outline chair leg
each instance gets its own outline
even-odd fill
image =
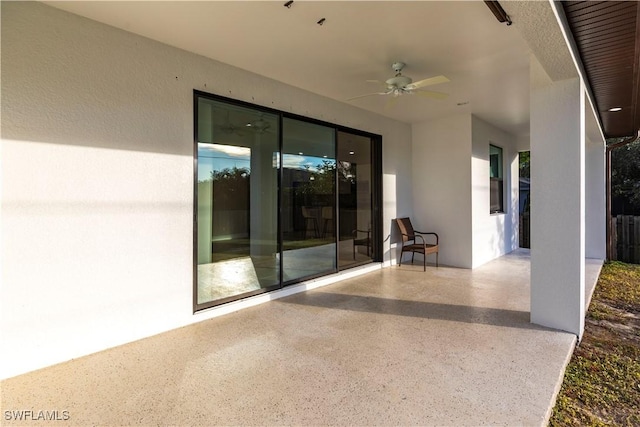
[[[436,267],[438,267],[438,252],[436,252]]]
[[[427,272],[426,271],[426,251],[424,252],[423,261],[423,271]]]
[[[402,257],[404,252],[405,251],[401,250],[401,254],[399,259],[398,266],[401,266],[402,261]]]

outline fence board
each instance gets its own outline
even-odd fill
[[[634,236],[634,242],[635,248],[633,260],[634,261],[631,262],[640,264],[640,216],[636,216],[635,218]]]
[[[614,250],[615,259],[625,262],[640,264],[640,216],[618,215],[614,220],[612,217],[612,229],[616,231],[612,235],[614,239]]]

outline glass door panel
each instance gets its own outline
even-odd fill
[[[198,99],[197,165],[197,304],[205,304],[214,301],[223,302],[241,295],[258,293],[279,284],[279,263],[277,237],[277,194],[278,170],[273,158],[278,153],[278,116],[203,98]]]
[[[337,163],[339,222],[338,263],[341,268],[373,261],[372,200],[372,140],[367,137],[339,131],[337,145]]]
[[[283,118],[281,220],[282,238],[283,282],[290,282],[303,278],[336,271],[336,241],[335,188],[336,170],[335,147],[335,132],[333,128],[287,118]]]

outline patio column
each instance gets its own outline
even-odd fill
[[[586,147],[585,196],[585,252],[586,258],[591,258],[601,260],[606,260],[606,229],[607,225],[606,212],[606,172],[605,168],[606,156],[606,150],[604,142],[601,138],[587,139]]]
[[[584,88],[578,77],[552,82],[537,61],[533,60],[531,66],[531,262],[531,321],[537,324],[570,332],[581,337],[584,328],[585,214],[585,130]]]

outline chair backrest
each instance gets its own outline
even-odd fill
[[[414,235],[415,233],[409,218],[397,218],[396,222],[402,234],[402,238],[403,242],[412,241],[414,240]]]
[[[302,205],[301,210],[302,214],[305,219],[308,218],[312,218],[312,216],[307,207],[303,206]]]

